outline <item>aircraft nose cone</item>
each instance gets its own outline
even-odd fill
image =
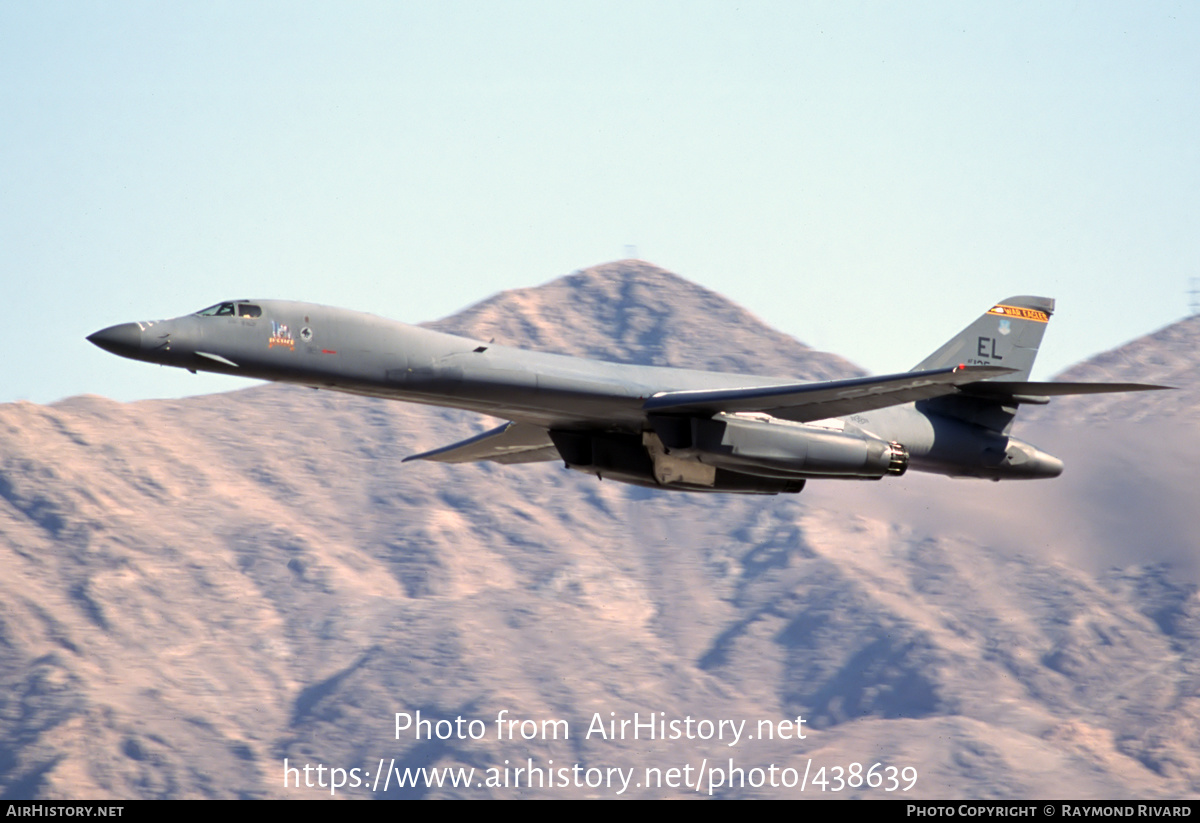
[[[141,351],[142,337],[142,327],[137,323],[123,323],[106,328],[94,333],[87,338],[90,342],[111,353],[127,357],[135,356]]]

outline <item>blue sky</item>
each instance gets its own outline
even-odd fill
[[[905,370],[1001,297],[1029,292],[1058,298],[1036,378],[1181,318],[1190,278],[1200,275],[1200,5],[1193,3],[622,3],[566,3],[5,3],[0,10],[0,290],[9,318],[1,327],[0,401],[48,402],[81,392],[130,399],[221,391],[244,383],[119,360],[85,343],[87,333],[117,322],[179,315],[231,297],[281,297],[335,304],[412,322],[436,319],[503,289],[528,286],[622,256],[624,249],[726,295],[785,332],[879,372]]]

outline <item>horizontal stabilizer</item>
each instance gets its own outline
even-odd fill
[[[1169,390],[1175,387],[1149,384],[1127,383],[1087,383],[1006,381],[1004,382],[983,382],[964,385],[960,388],[968,394],[1000,399],[1012,396],[1023,396],[1044,397],[1157,390]]]
[[[663,392],[648,398],[643,405],[645,411],[713,414],[721,412],[768,412],[782,419],[805,422],[847,415],[955,393],[962,384],[978,384],[982,380],[1011,373],[1014,369],[992,366],[960,366],[926,371],[816,383],[790,384],[759,387],[709,390]]]
[[[558,460],[559,455],[545,428],[525,423],[509,422],[496,428],[460,442],[437,449],[404,458],[404,462],[420,459],[448,463],[459,463],[479,461],[490,461],[505,464],[512,464]]]

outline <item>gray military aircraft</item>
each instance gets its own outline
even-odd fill
[[[1046,297],[1015,296],[998,303],[907,373],[802,384],[777,378],[610,363],[517,349],[441,333],[358,312],[312,304],[270,300],[231,300],[173,320],[119,324],[91,334],[87,339],[108,352],[153,363],[475,411],[511,421],[475,437],[409,458],[454,463],[487,460],[506,464],[556,460],[600,478],[672,490],[769,494],[800,491],[811,478],[877,479],[913,470],[997,480],[1055,477],[1063,471],[1062,461],[1009,434],[1020,404],[1046,404],[1052,396],[1168,388],[1141,384],[1029,382],[1028,378],[1055,301]]]

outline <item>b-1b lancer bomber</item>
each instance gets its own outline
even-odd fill
[[[554,461],[604,479],[679,491],[775,494],[799,492],[810,478],[876,479],[913,470],[995,480],[1057,477],[1063,469],[1062,461],[1010,435],[1020,405],[1048,403],[1053,396],[1166,388],[1144,384],[1029,382],[1031,369],[1055,302],[1049,298],[1016,295],[998,303],[907,373],[800,384],[770,377],[620,364],[528,351],[445,334],[341,308],[277,300],[231,300],[173,320],[119,324],[94,333],[87,339],[111,353],[152,363],[474,411],[506,419],[506,424],[466,440],[407,458],[453,463],[487,460],[503,464]]]

